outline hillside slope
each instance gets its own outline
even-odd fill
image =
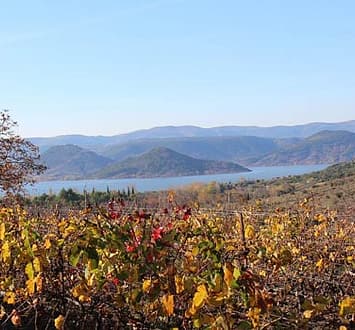
[[[131,157],[123,161],[110,165],[103,169],[95,173],[90,177],[95,178],[115,178],[144,177],[158,177],[179,176],[198,175],[224,173],[246,172],[250,170],[237,164],[229,162],[196,159],[176,152],[170,149],[162,147],[152,149],[152,150],[142,155],[135,157]]]
[[[119,161],[129,157],[140,155],[152,149],[160,147],[164,147],[189,156],[195,158],[210,160],[216,160],[231,161],[241,163],[245,160],[253,156],[260,157],[272,152],[279,150],[280,144],[273,139],[247,136],[241,137],[204,137],[184,138],[152,139],[132,141],[124,144],[120,144],[109,147],[102,151],[103,156]]]
[[[106,166],[113,161],[109,159],[93,152],[74,145],[64,145],[52,147],[42,154],[41,157],[42,162],[48,167],[47,171],[41,176],[41,180],[66,179],[75,179],[80,178],[98,170]]]
[[[325,163],[332,164],[351,160],[355,158],[355,133],[344,131],[322,131],[290,147],[283,148],[283,150],[275,152],[260,158],[254,158],[254,160],[249,160],[248,165],[252,164],[255,166],[290,165],[315,164]]]

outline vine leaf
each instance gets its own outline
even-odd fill
[[[193,306],[196,308],[201,308],[205,301],[208,296],[208,293],[204,284],[200,284],[202,285],[199,285],[195,294],[193,298]]]
[[[164,307],[165,313],[166,311],[167,316],[170,316],[174,314],[174,295],[167,294],[162,297],[162,303]]]
[[[65,317],[63,315],[59,315],[54,321],[55,328],[58,330],[63,330],[64,328]]]

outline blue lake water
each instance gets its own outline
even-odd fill
[[[227,174],[192,176],[142,179],[135,178],[129,179],[111,179],[89,180],[61,181],[53,181],[39,182],[32,186],[27,188],[28,193],[32,195],[38,195],[44,193],[57,193],[63,188],[67,189],[71,188],[77,192],[90,191],[94,189],[98,191],[104,191],[108,188],[111,190],[125,189],[133,186],[137,192],[167,190],[177,188],[186,185],[199,182],[206,183],[214,181],[219,182],[236,182],[244,180],[269,179],[279,177],[283,177],[291,175],[298,175],[320,170],[325,168],[329,165],[299,165],[295,166],[286,166],[258,167],[250,168],[253,172]]]

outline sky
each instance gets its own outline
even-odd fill
[[[11,115],[18,123],[18,133],[24,137],[51,136],[66,134],[111,135],[164,125],[193,125],[207,127],[230,125],[253,125],[262,126],[289,125],[312,122],[337,122],[355,119],[355,0],[247,0],[64,0],[58,1],[36,0],[13,0],[0,2],[0,109],[9,109]]]

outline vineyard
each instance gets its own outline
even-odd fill
[[[45,215],[37,214],[20,207],[2,208],[0,214],[1,263],[0,267],[1,329],[286,329],[353,329],[355,320],[354,253],[355,229],[353,217],[333,211],[318,212],[310,200],[304,198],[294,210],[266,210],[259,203],[234,212],[226,212],[221,209],[200,209],[197,204],[191,207],[179,205],[170,194],[165,208],[146,210],[113,200],[106,206],[66,212],[57,210]]]

